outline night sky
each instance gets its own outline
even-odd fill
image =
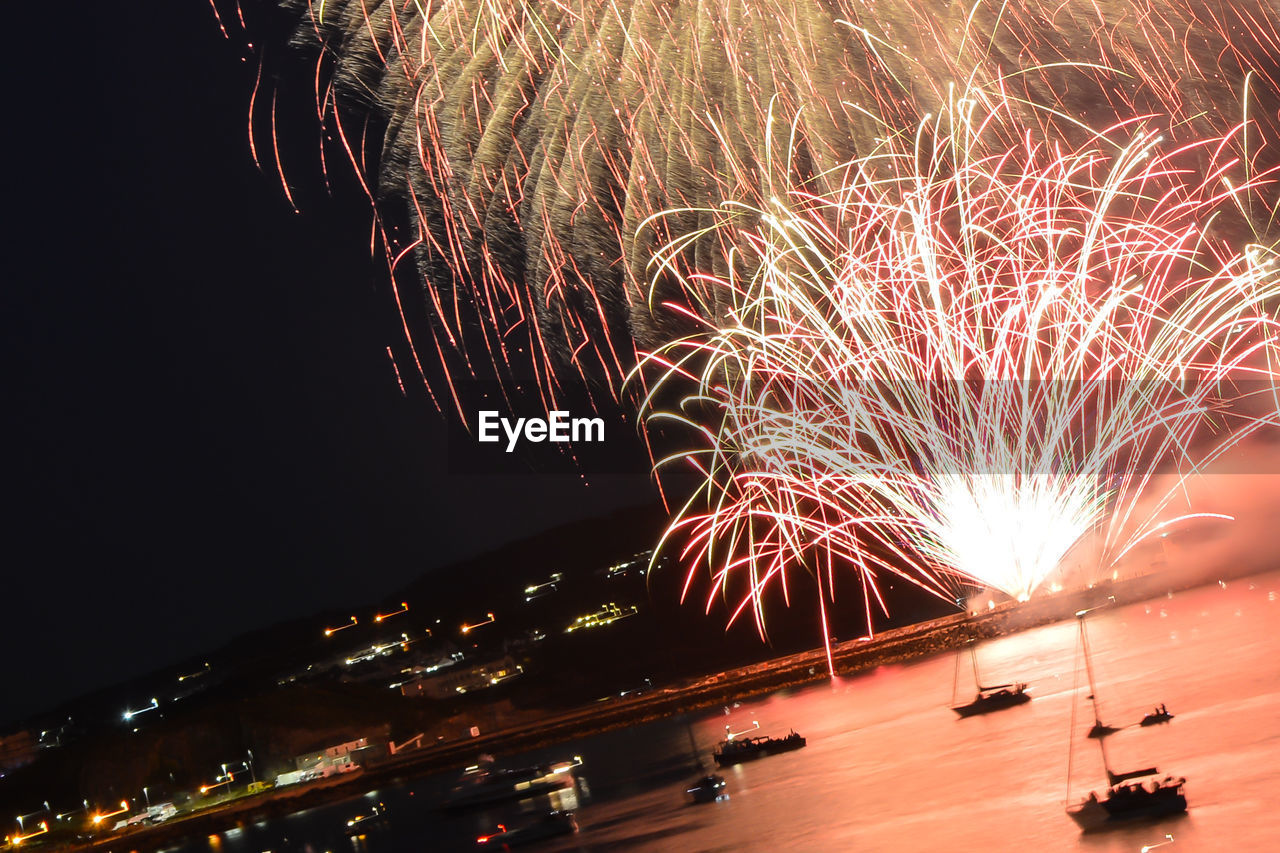
[[[206,2],[185,0],[66,8],[38,3],[13,12],[17,66],[10,71],[4,335],[9,431],[4,612],[0,636],[6,655],[0,724],[215,647],[244,631],[324,610],[375,601],[429,569],[564,522],[653,499],[641,466],[625,474],[532,473],[513,460],[510,474],[469,474],[450,463],[447,422],[408,375],[403,397],[385,349],[403,345],[384,266],[369,254],[370,209],[348,180],[326,196],[318,165],[315,125],[282,128],[292,139],[284,157],[303,212],[295,215],[274,176],[256,171],[247,146],[247,110],[255,64],[241,61],[242,39],[224,40]]]

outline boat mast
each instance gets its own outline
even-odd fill
[[[1109,788],[1113,783],[1114,774],[1110,769],[1108,756],[1105,747],[1105,738],[1099,738],[1097,739],[1101,753],[1105,776]]]
[[[1085,660],[1090,692],[1089,697],[1093,705],[1096,727],[1104,727],[1098,718],[1097,703],[1085,622],[1088,610],[1081,610],[1076,613],[1080,628],[1081,647]],[[1069,734],[1067,782],[1067,803],[1071,802],[1070,796],[1074,754],[1072,748],[1072,738]],[[1097,738],[1101,752],[1105,777],[1109,786],[1111,784],[1112,774],[1109,767],[1108,757],[1105,748],[1104,738]],[[1074,670],[1072,692],[1073,698],[1078,686],[1079,665],[1077,660]],[[1070,732],[1074,734],[1076,703],[1073,699]]]
[[[951,705],[953,706],[957,704],[958,682],[958,677],[960,666],[961,655],[959,653],[955,659],[955,665],[953,671],[953,693],[951,699]]]
[[[1079,669],[1078,656],[1073,663],[1073,680],[1071,694],[1072,698],[1071,707],[1071,717],[1068,732],[1068,756],[1066,802],[1069,806],[1071,802],[1071,783],[1074,760],[1073,740],[1076,729],[1076,710],[1078,704],[1075,697],[1078,689]]]
[[[1095,728],[1100,730],[1106,728],[1100,718],[1095,682],[1091,659],[1091,651],[1089,646],[1085,621],[1088,610],[1081,610],[1076,613],[1079,624],[1084,657],[1089,686],[1089,697],[1092,703],[1095,720]]]

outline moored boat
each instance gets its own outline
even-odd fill
[[[713,756],[717,765],[725,766],[756,759],[766,756],[800,749],[807,745],[806,739],[792,730],[787,736],[776,738],[763,736],[724,740],[719,744]]]
[[[717,774],[708,774],[695,781],[685,792],[690,795],[693,803],[705,803],[714,802],[729,796],[725,793],[726,783],[725,778]]]
[[[1031,701],[1028,684],[1019,682],[1010,684],[981,687],[973,701],[964,705],[952,706],[952,710],[962,718],[991,712]]]
[[[1183,813],[1188,809],[1184,788],[1186,778],[1167,776],[1159,780],[1157,769],[1153,767],[1128,773],[1116,774],[1108,772],[1110,784],[1101,797],[1092,791],[1087,799],[1067,807],[1067,814],[1084,831],[1100,830],[1112,824],[1134,821],[1156,819]]]
[[[956,660],[956,674],[953,682],[952,709],[959,717],[964,718],[984,714],[1029,702],[1032,698],[1027,683],[1019,682],[983,686],[979,672],[975,646],[970,646],[969,651],[977,691],[975,697],[971,702],[960,705],[954,704],[959,678],[959,655]]]

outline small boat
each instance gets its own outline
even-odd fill
[[[951,709],[962,718],[979,715],[1026,703],[1032,700],[1027,683],[1020,682],[983,686],[979,674],[975,646],[970,646],[970,655],[977,692],[973,701],[962,705],[952,705]],[[953,685],[953,704],[958,686],[959,658],[957,656],[956,673]]]
[[[1140,726],[1144,727],[1166,723],[1172,720],[1174,715],[1168,711],[1162,703],[1150,713],[1146,714],[1139,723]]]
[[[387,807],[382,803],[376,803],[367,814],[360,814],[348,820],[346,824],[346,833],[352,835],[362,834],[378,826],[385,824],[387,816]]]
[[[721,742],[713,755],[716,764],[722,767],[802,748],[807,745],[806,739],[793,730],[787,736],[776,738],[763,736],[738,739],[729,739]]]
[[[538,820],[510,830],[504,824],[499,824],[497,833],[476,837],[476,845],[485,849],[506,849],[555,837],[577,833],[579,829],[576,818],[572,812],[562,811],[548,811]]]
[[[691,797],[692,803],[707,803],[717,801],[728,797],[724,791],[726,784],[725,778],[717,774],[707,774],[696,781],[686,791]]]

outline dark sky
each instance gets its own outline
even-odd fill
[[[217,646],[240,632],[316,611],[375,600],[425,570],[552,526],[652,498],[643,473],[583,478],[571,473],[484,475],[451,472],[444,421],[413,382],[402,397],[385,348],[402,346],[384,267],[369,255],[369,209],[348,185],[326,197],[315,157],[316,127],[287,128],[286,168],[299,190],[302,214],[294,214],[274,177],[257,172],[250,158],[246,126],[254,62],[240,62],[244,37],[223,38],[205,1],[90,4],[68,17],[57,4],[25,4],[13,24],[18,61],[9,79],[6,248],[4,346],[8,443],[4,603],[0,634],[5,660],[0,722]]]

